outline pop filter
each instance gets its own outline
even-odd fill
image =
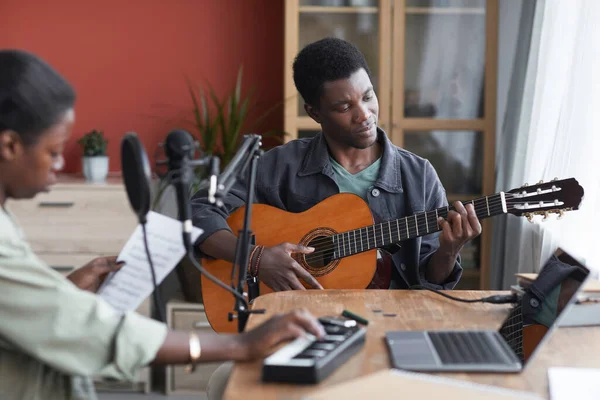
[[[122,138],[121,149],[122,174],[130,204],[135,213],[138,217],[140,223],[145,224],[148,211],[149,212],[151,199],[150,190],[150,168],[147,155],[137,135],[133,132],[129,132]]]

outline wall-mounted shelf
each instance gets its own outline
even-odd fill
[[[405,12],[407,14],[427,14],[450,15],[464,14],[481,15],[485,15],[486,11],[485,8],[475,8],[453,7],[406,7]]]
[[[355,14],[353,13],[370,14],[375,14],[379,12],[378,7],[356,7],[350,6],[346,7],[326,6],[302,6],[298,8],[300,13],[348,13]]]

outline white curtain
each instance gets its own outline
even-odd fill
[[[509,269],[504,265],[497,267],[506,269],[502,287],[515,282],[513,272],[537,272],[550,253],[558,246],[580,259],[597,274],[600,269],[600,241],[595,230],[600,225],[600,114],[600,0],[538,0],[522,98],[518,127],[514,136],[504,131],[503,141],[515,140],[514,154],[508,156],[498,155],[499,171],[502,163],[509,159],[520,168],[512,167],[505,181],[517,186],[526,182],[531,184],[556,178],[576,178],[586,191],[579,210],[566,213],[564,219],[558,220],[554,217],[547,221],[530,224],[524,220],[508,224],[503,239],[505,243],[504,254],[512,253],[502,261],[511,264]]]

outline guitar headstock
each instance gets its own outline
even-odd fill
[[[517,216],[525,216],[532,223],[534,215],[543,215],[545,220],[551,214],[558,214],[560,219],[564,212],[578,209],[584,194],[584,190],[574,178],[560,180],[556,179],[545,183],[541,181],[538,184],[529,186],[526,184],[522,187],[511,190],[505,193],[507,212]]]

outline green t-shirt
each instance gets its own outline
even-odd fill
[[[356,174],[352,174],[331,157],[329,157],[332,165],[335,178],[340,190],[340,193],[352,193],[361,197],[367,202],[367,194],[369,189],[377,179],[381,162],[381,158],[377,159],[374,163]]]

